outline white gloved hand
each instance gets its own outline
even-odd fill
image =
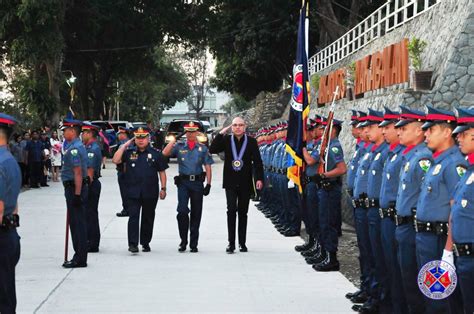
[[[454,261],[454,256],[453,251],[449,251],[445,249],[443,250],[442,261],[449,263],[451,265],[455,268]]]

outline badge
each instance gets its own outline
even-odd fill
[[[435,175],[439,174],[442,167],[442,166],[443,165],[439,164],[437,165],[436,165],[433,171],[433,175]]]
[[[430,299],[435,300],[440,300],[449,297],[454,291],[457,285],[458,280],[455,268],[447,262],[440,260],[434,260],[425,264],[420,270],[417,277],[418,287],[423,294]]]
[[[199,145],[198,151],[201,152],[202,151],[202,147],[200,146]]]
[[[240,170],[243,164],[241,160],[233,160],[232,165],[235,171],[236,170],[238,170],[236,169]]]
[[[353,158],[356,158],[358,151],[355,151],[353,155]]]
[[[152,154],[150,152],[147,156],[148,159],[151,159],[152,158]]]
[[[419,161],[419,165],[422,170],[426,173],[429,169],[431,165],[431,161],[428,159],[422,159]]]
[[[394,162],[396,160],[397,156],[397,154],[393,155],[393,157],[391,158],[391,162]]]
[[[364,175],[365,174],[365,170],[361,170],[361,174]]]
[[[408,172],[410,166],[410,162],[408,162],[405,164],[404,171],[407,172]]]
[[[78,152],[78,150],[76,149],[72,149],[71,152],[72,157],[73,156],[77,156]]]
[[[374,175],[376,175],[376,171],[374,170],[372,170],[372,175],[376,176]]]
[[[386,174],[387,180],[390,180],[390,173],[388,173]]]
[[[474,181],[474,172],[473,175],[472,173],[466,182],[466,185],[469,185],[473,183]]]
[[[351,170],[354,170],[355,166],[354,168],[354,165],[351,165]]]
[[[332,147],[331,149],[336,155],[339,151],[340,150],[336,147]]]
[[[380,160],[381,153],[379,152],[376,156],[374,160],[377,161],[379,158]]]
[[[428,185],[427,190],[429,193],[432,191],[432,187],[430,186],[429,187]]]
[[[402,190],[405,190],[406,189],[406,185],[404,182],[402,185]]]
[[[466,171],[467,170],[465,166],[461,165],[458,165],[456,168],[457,172],[459,176],[459,177],[463,177]]]
[[[468,202],[466,199],[462,199],[461,202],[462,207],[465,208],[467,206]]]
[[[366,160],[369,158],[369,153],[367,153],[365,154],[363,159]]]
[[[91,160],[94,156],[94,153],[88,153],[88,156]]]
[[[131,167],[135,167],[135,163],[133,163],[132,162]]]

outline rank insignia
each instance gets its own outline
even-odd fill
[[[442,167],[442,166],[443,165],[439,164],[437,165],[436,165],[433,171],[433,175],[435,175],[439,174]]]
[[[376,156],[374,160],[377,161],[379,158],[380,160],[381,153],[379,152]]]
[[[72,157],[73,156],[77,156],[78,152],[78,150],[76,149],[72,149],[71,152]]]
[[[393,155],[393,157],[391,158],[391,162],[394,162],[396,160],[397,156],[397,154]]]
[[[431,165],[431,161],[428,159],[422,159],[419,161],[419,165],[422,170],[426,173],[429,169]]]
[[[410,162],[408,162],[405,164],[404,171],[407,172],[408,172],[410,166]]]
[[[468,202],[466,199],[462,199],[461,202],[462,207],[465,208],[467,206]]]
[[[459,176],[459,177],[463,177],[466,171],[466,167],[462,165],[458,165],[456,168],[457,172]]]

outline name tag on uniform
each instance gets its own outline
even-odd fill
[[[433,175],[435,175],[439,174],[442,167],[442,166],[443,165],[439,164],[437,165],[436,165],[433,171]]]
[[[474,172],[473,175],[472,173],[466,182],[466,185],[469,185],[473,183],[474,181]]]
[[[396,154],[391,158],[391,162],[394,162],[396,159],[397,158],[397,154]]]
[[[375,161],[378,161],[376,160],[380,159],[381,153],[378,153],[375,158]]]

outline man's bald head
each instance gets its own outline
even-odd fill
[[[245,133],[246,129],[246,124],[243,118],[239,117],[237,117],[232,120],[232,132],[235,136],[239,137],[243,135]]]

